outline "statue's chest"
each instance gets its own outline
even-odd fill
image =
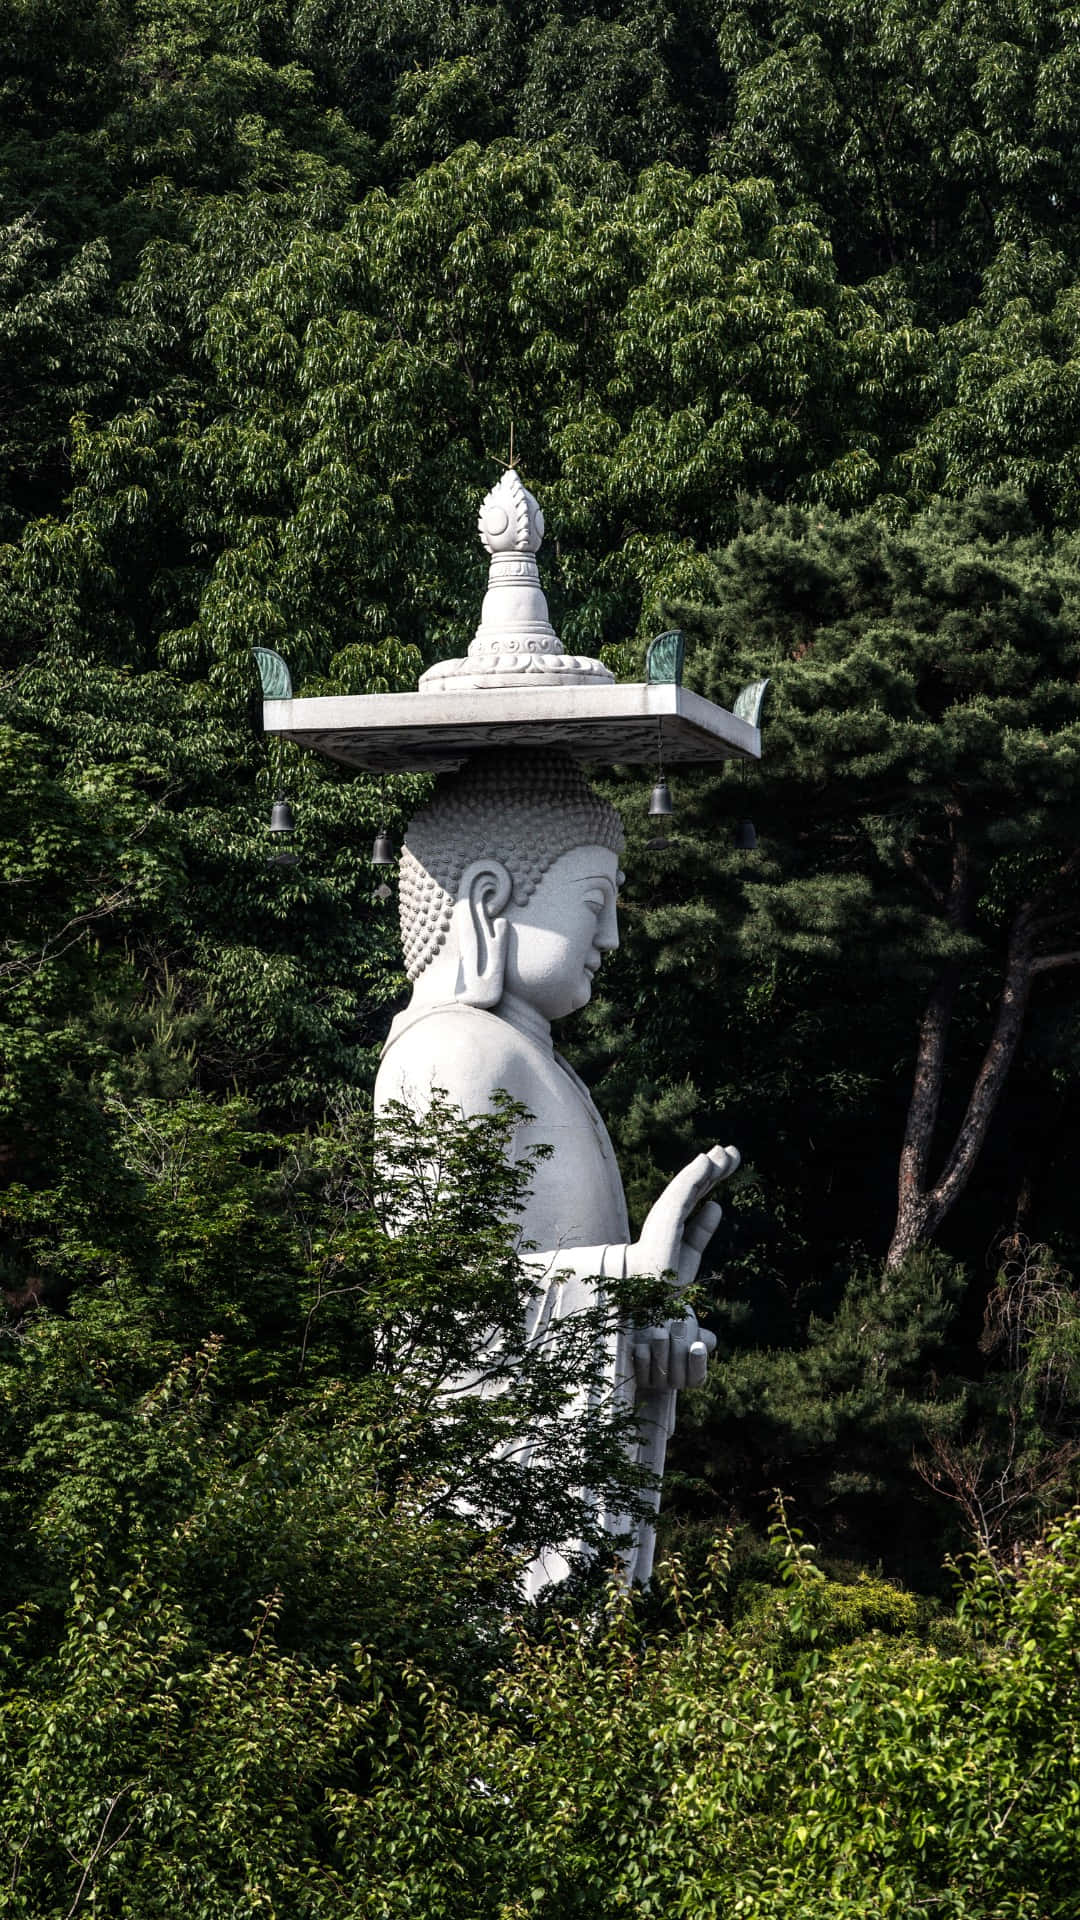
[[[581,1081],[554,1055],[544,1060],[528,1102],[535,1118],[518,1135],[522,1151],[538,1143],[550,1146],[554,1151],[537,1165],[522,1231],[540,1249],[624,1243],[629,1233],[622,1183],[607,1129]]]

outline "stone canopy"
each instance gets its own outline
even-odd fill
[[[487,748],[552,747],[586,762],[610,764],[655,763],[659,755],[667,765],[761,758],[758,727],[677,684],[618,683],[600,661],[566,653],[551,624],[535,558],[544,532],[544,514],[513,468],[507,470],[482,503],[479,516],[480,537],[491,558],[480,623],[465,657],[438,663],[422,675],[416,693],[264,700],[264,731],[288,738],[347,765],[379,771],[446,771],[460,766],[473,752]]]

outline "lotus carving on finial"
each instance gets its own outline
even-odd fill
[[[509,553],[534,554],[539,550],[545,529],[543,513],[535,498],[524,485],[515,469],[508,468],[482,502],[478,517],[478,528],[483,545],[492,556]]]

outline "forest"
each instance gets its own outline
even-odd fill
[[[1076,1920],[1080,1841],[1080,14],[1047,0],[245,0],[0,0],[0,1857],[4,1920],[667,1920]],[[541,575],[562,641],[636,680],[656,632],[684,630],[687,684],[722,704],[767,677],[760,767],[673,775],[674,834],[655,845],[644,770],[601,770],[627,828],[621,945],[561,1040],[611,1128],[636,1223],[687,1154],[716,1139],[742,1149],[696,1302],[719,1347],[705,1387],[685,1397],[665,1479],[661,1570],[646,1594],[624,1592],[603,1552],[538,1607],[520,1601],[521,1566],[588,1523],[582,1491],[626,1478],[618,1423],[596,1408],[540,1471],[513,1473],[497,1452],[505,1432],[551,1430],[590,1370],[589,1327],[541,1369],[525,1343],[508,1112],[408,1123],[373,1157],[370,1095],[382,1037],[405,996],[394,914],[369,855],[376,827],[399,834],[427,790],[421,775],[363,776],[263,736],[253,646],[279,651],[302,695],[410,690],[425,666],[466,650],[485,584],[475,510],[509,453],[546,512]],[[511,1394],[444,1415],[439,1392],[494,1326],[519,1359]],[[296,811],[295,863],[275,860],[268,816],[280,790]],[[388,1168],[418,1196],[408,1232],[391,1232]]]

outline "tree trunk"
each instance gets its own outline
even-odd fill
[[[929,1158],[944,1078],[945,1046],[955,980],[950,988],[946,969],[936,985],[921,1021],[914,1082],[900,1161],[897,1222],[885,1262],[886,1271],[893,1271],[913,1248],[930,1240],[970,1180],[1020,1040],[1032,985],[1037,973],[1080,962],[1080,952],[1038,956],[1035,949],[1040,928],[1037,914],[1046,902],[1044,895],[1021,906],[1011,926],[1005,970],[994,1031],[974,1081],[967,1108],[938,1180],[928,1185]],[[1075,868],[1076,857],[1061,870],[1065,876]]]
[[[899,1165],[896,1224],[886,1260],[886,1270],[892,1270],[915,1245],[934,1231],[929,1224],[931,1202],[928,1190],[929,1161],[944,1082],[946,1042],[957,983],[957,969],[951,964],[940,973],[920,1022],[913,1083]]]
[[[887,1271],[894,1269],[913,1247],[932,1235],[936,1222],[931,1224],[931,1196],[928,1190],[930,1157],[943,1089],[947,1038],[959,975],[955,962],[943,966],[920,1020],[913,1082],[899,1164],[896,1224],[885,1263]],[[952,853],[951,875],[947,896],[935,892],[951,928],[956,932],[966,928],[971,912],[971,866],[960,806],[952,801],[947,806]]]

